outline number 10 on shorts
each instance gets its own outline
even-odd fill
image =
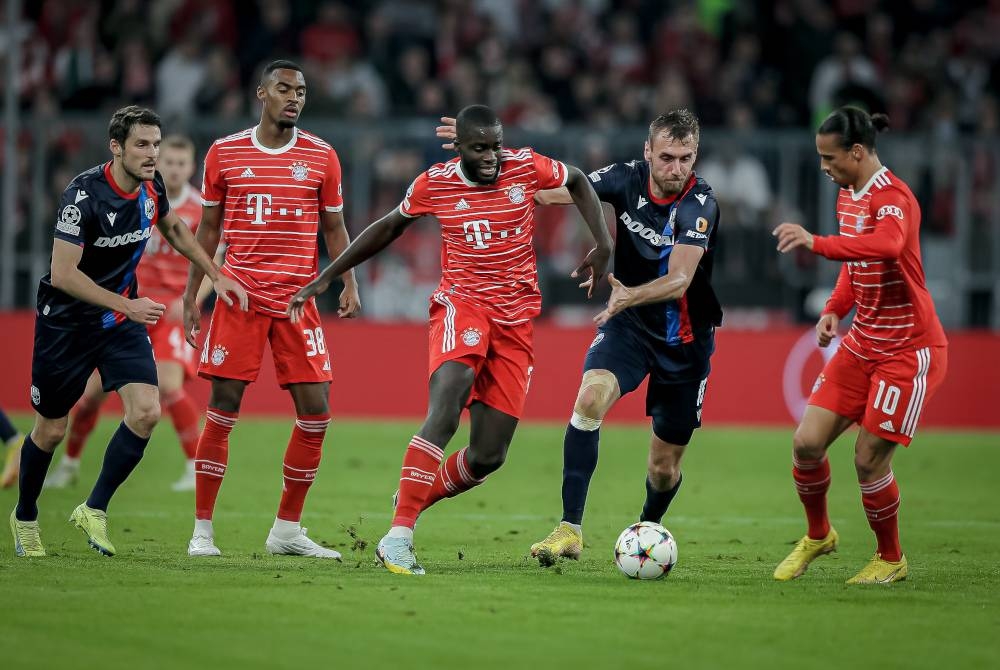
[[[879,409],[885,414],[889,416],[894,415],[901,395],[901,391],[899,387],[892,385],[887,385],[884,380],[879,380],[878,387],[873,405],[874,409]]]
[[[303,329],[303,334],[305,338],[305,343],[307,348],[306,357],[312,357],[319,355],[325,355],[327,351],[323,332],[321,327],[318,326],[314,329]]]

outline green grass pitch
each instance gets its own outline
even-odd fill
[[[0,534],[0,640],[4,667],[67,668],[363,668],[613,668],[639,665],[654,668],[1000,668],[1000,507],[995,480],[1000,468],[1000,435],[922,431],[911,448],[897,454],[895,468],[902,491],[902,540],[911,565],[909,580],[889,587],[847,587],[844,583],[874,552],[852,466],[851,434],[831,449],[833,476],[829,511],[842,539],[839,553],[818,560],[804,577],[791,583],[772,582],[771,571],[805,530],[790,474],[790,429],[703,429],[687,452],[683,486],[664,523],[677,537],[680,561],[668,578],[654,582],[633,582],[619,574],[612,561],[613,540],[641,509],[648,433],[643,427],[606,426],[585,520],[586,549],[580,562],[563,561],[545,570],[526,556],[529,544],[549,533],[559,514],[562,426],[522,425],[504,468],[478,489],[432,508],[417,524],[417,551],[429,574],[422,578],[391,576],[374,562],[373,546],[386,529],[403,449],[418,422],[334,422],[326,440],[326,456],[303,517],[311,536],[344,552],[344,563],[268,556],[262,547],[281,491],[280,463],[291,420],[241,420],[233,434],[229,471],[222,489],[215,523],[222,559],[190,559],[184,550],[192,528],[193,494],[170,493],[168,486],[180,473],[182,458],[169,426],[160,426],[139,469],[111,504],[111,533],[120,555],[110,559],[97,555],[65,520],[91,486],[115,421],[107,417],[94,433],[76,489],[44,492],[39,506],[47,559],[15,559],[9,530]],[[0,493],[5,519],[17,496],[9,489]]]

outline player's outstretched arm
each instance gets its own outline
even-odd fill
[[[321,215],[321,222],[324,239],[331,261],[335,260],[348,247],[350,240],[344,220],[342,212],[331,212],[323,211]],[[352,269],[340,277],[344,284],[339,303],[338,316],[342,318],[354,318],[359,312],[361,305],[357,282],[354,270]]]
[[[597,244],[588,254],[584,260],[572,273],[571,277],[579,277],[589,269],[589,277],[579,287],[587,289],[588,297],[592,297],[594,289],[606,273],[613,249],[613,242],[604,219],[601,203],[589,179],[575,166],[567,165],[568,174],[566,186],[575,204]]]
[[[626,287],[610,274],[609,281],[613,289],[606,308],[594,319],[599,325],[603,325],[614,315],[629,307],[651,303],[664,302],[679,299],[687,290],[697,270],[698,264],[706,251],[698,245],[676,244],[670,254],[667,274],[652,281],[636,287]]]
[[[70,242],[56,238],[53,243],[53,249],[51,265],[51,283],[57,289],[79,300],[125,314],[130,320],[147,325],[155,324],[164,313],[166,306],[145,297],[130,299],[102,288],[78,268],[83,252],[83,248]]]
[[[298,321],[308,300],[326,291],[333,279],[344,274],[385,248],[401,235],[404,231],[417,218],[404,216],[398,208],[370,225],[328,266],[315,279],[298,291],[289,303],[286,312],[294,323]]]

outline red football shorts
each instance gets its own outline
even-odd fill
[[[468,404],[477,401],[519,419],[522,413],[533,367],[533,325],[531,321],[516,325],[501,325],[494,322],[486,311],[440,291],[431,296],[430,314],[429,369],[431,374],[446,361],[460,360],[473,366],[476,373]]]
[[[196,358],[196,351],[185,341],[183,323],[162,318],[157,323],[147,327],[156,363],[169,362],[177,363],[183,368],[185,380],[192,379],[197,373]]]
[[[273,316],[253,310],[243,312],[237,306],[231,307],[217,300],[201,355],[198,374],[206,378],[218,377],[253,382],[258,376],[265,343],[270,343],[277,379],[282,389],[293,383],[329,382],[332,378],[329,354],[315,301],[309,303],[298,323],[292,323],[290,319]]]
[[[808,404],[827,409],[841,416],[855,420],[868,431],[890,441],[908,446],[912,440],[924,407],[943,381],[947,367],[947,347],[941,346],[928,347],[902,352],[883,360],[876,361],[862,359],[841,346],[825,366],[814,386]]]

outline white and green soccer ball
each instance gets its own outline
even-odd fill
[[[661,525],[652,522],[642,521],[629,526],[620,535],[615,545],[615,563],[624,575],[631,578],[645,580],[661,578],[669,573],[676,563],[678,552],[676,541],[670,532]]]

